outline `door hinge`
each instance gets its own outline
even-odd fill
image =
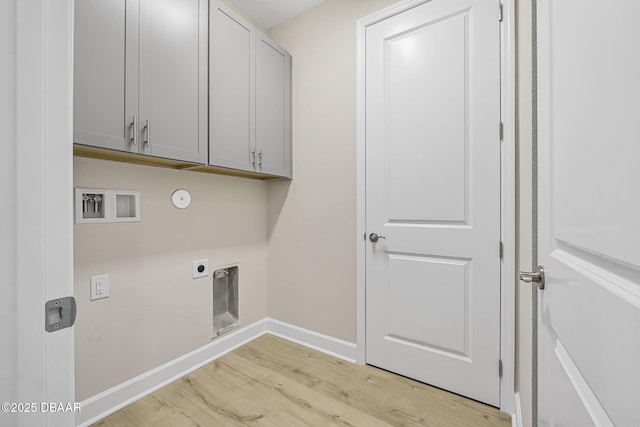
[[[502,360],[499,360],[498,366],[499,376],[501,379],[503,375],[503,365]]]
[[[501,260],[503,259],[504,255],[504,245],[502,241],[500,241],[499,244],[499,256]]]
[[[502,22],[503,20],[503,5],[501,2],[499,5],[498,18],[499,16],[499,22]]]
[[[504,135],[504,126],[503,122],[500,122],[499,125],[499,137],[500,141],[503,141]]]

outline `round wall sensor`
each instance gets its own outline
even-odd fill
[[[183,189],[179,189],[173,193],[171,198],[172,202],[176,208],[183,209],[187,208],[191,202],[191,197],[189,192]]]

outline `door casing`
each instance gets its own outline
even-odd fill
[[[514,0],[504,0],[503,4],[502,23],[498,21],[498,10],[496,10],[496,25],[501,25],[501,121],[503,125],[503,139],[501,143],[501,241],[503,245],[503,257],[501,265],[501,350],[502,372],[500,398],[500,410],[509,413],[514,413],[515,407],[514,390],[515,378],[515,295],[516,273],[516,219],[515,124],[515,37]],[[359,20],[356,24],[357,65],[356,72],[356,235],[356,330],[357,362],[362,364],[366,363],[366,230],[366,189],[365,90],[365,64],[366,28],[376,23],[427,2],[430,0],[404,0]]]
[[[36,403],[38,411],[18,413],[17,426],[65,427],[74,424],[75,412],[41,411],[41,404],[48,402],[73,403],[75,398],[73,327],[45,333],[45,301],[73,295],[73,212],[72,205],[73,167],[72,144],[73,0],[54,2],[43,0],[21,0],[16,3],[16,49],[18,53],[16,61],[16,129],[16,158],[17,262],[17,282],[9,286],[16,286],[17,302],[18,341],[17,346],[18,370],[17,401],[23,403]]]

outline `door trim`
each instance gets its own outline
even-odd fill
[[[516,273],[516,235],[515,110],[515,37],[514,0],[503,0],[503,19],[501,28],[501,120],[504,126],[503,140],[501,146],[501,240],[504,246],[504,254],[501,266],[501,347],[500,351],[503,368],[500,392],[500,410],[512,414],[515,409],[515,295]],[[356,21],[356,47],[357,51],[356,78],[356,273],[356,362],[362,364],[366,363],[366,215],[365,108],[365,73],[366,31],[367,27],[427,2],[431,0],[404,0]],[[498,12],[496,8],[496,24],[498,25]]]
[[[38,408],[45,402],[74,403],[75,393],[73,327],[50,333],[45,331],[45,301],[73,294],[73,218],[72,201],[73,163],[72,150],[73,0],[54,2],[43,0],[16,1],[16,46],[18,54],[16,61],[16,185],[17,281],[15,285],[17,297],[17,347],[18,371],[17,402],[37,402]],[[75,412],[18,413],[18,426],[39,426],[62,427],[74,424]]]

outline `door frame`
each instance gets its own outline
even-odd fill
[[[73,214],[72,205],[73,167],[72,144],[73,66],[73,0],[51,2],[47,0],[21,0],[16,2],[16,137],[14,141],[16,152],[16,258],[17,280],[15,284],[17,299],[17,361],[18,369],[17,402],[37,402],[37,413],[18,413],[18,426],[44,426],[59,427],[75,425],[75,412],[41,411],[41,403],[52,402],[67,404],[75,402],[74,349],[74,335],[72,327],[52,333],[44,331],[44,305],[47,300],[73,295]]]
[[[503,256],[501,266],[501,320],[500,331],[501,341],[500,355],[502,363],[502,374],[500,388],[500,410],[512,414],[515,410],[515,297],[516,271],[516,157],[515,134],[515,14],[514,0],[503,0],[503,17],[500,29],[501,69],[501,120],[503,124],[503,139],[501,143],[501,240],[503,244]],[[425,3],[431,0],[405,0],[360,19],[356,23],[356,163],[356,344],[356,362],[362,364],[366,363],[366,191],[365,88],[365,70],[366,30],[369,26]],[[498,10],[496,10],[496,24],[498,24]]]

